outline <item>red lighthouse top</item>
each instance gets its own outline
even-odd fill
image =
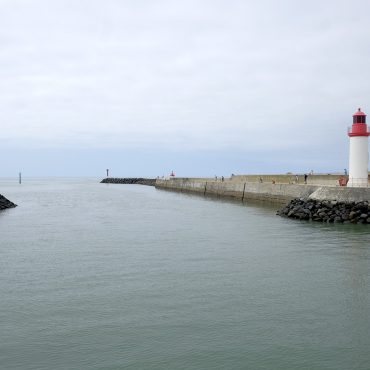
[[[358,111],[353,114],[353,122],[352,127],[349,128],[348,132],[348,136],[352,137],[355,136],[366,136],[366,137],[370,135],[366,122],[366,114],[360,110],[362,109],[358,107]]]

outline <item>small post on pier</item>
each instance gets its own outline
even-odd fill
[[[22,180],[22,175],[20,171],[19,173],[19,184],[21,184]]]
[[[109,175],[109,169],[106,169],[107,177],[108,179]]]

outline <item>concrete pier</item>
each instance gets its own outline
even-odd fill
[[[221,197],[229,197],[237,199],[246,200],[250,199],[269,202],[285,204],[296,198],[300,198],[322,200],[336,200],[342,202],[370,201],[370,188],[349,188],[332,185],[321,185],[309,184],[291,183],[280,183],[273,179],[269,182],[260,182],[256,180],[261,176],[254,176],[255,181],[245,181],[243,177],[236,177],[223,181],[212,179],[172,178],[167,180],[163,179],[157,179],[155,184],[156,188],[195,193]],[[331,183],[335,180],[330,178]],[[335,179],[338,180],[338,175]],[[318,180],[323,182],[323,179]]]

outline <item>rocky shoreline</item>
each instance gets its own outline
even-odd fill
[[[101,181],[101,183],[124,184],[138,184],[150,186],[155,186],[156,179],[140,178],[106,178]]]
[[[17,206],[17,205],[10,201],[6,198],[0,194],[0,210],[8,209],[9,208],[13,208]]]
[[[277,212],[278,215],[301,220],[308,220],[331,223],[356,224],[370,224],[370,206],[368,201],[350,202],[342,202],[325,200],[321,201],[310,199],[294,199],[283,208]]]

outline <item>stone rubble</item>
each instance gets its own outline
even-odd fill
[[[17,206],[17,205],[10,201],[6,198],[0,194],[0,210],[3,210],[9,208],[13,208]]]
[[[155,186],[155,179],[141,178],[106,178],[102,180],[101,183],[105,183],[124,184],[138,184],[151,186]]]
[[[325,200],[323,201],[319,201],[311,199],[304,199],[300,198],[298,199],[294,199],[282,209],[277,212],[278,215],[301,220],[308,220],[331,223],[358,224],[370,224],[370,207],[369,202],[365,201],[357,202],[348,202],[346,203],[342,202]]]

